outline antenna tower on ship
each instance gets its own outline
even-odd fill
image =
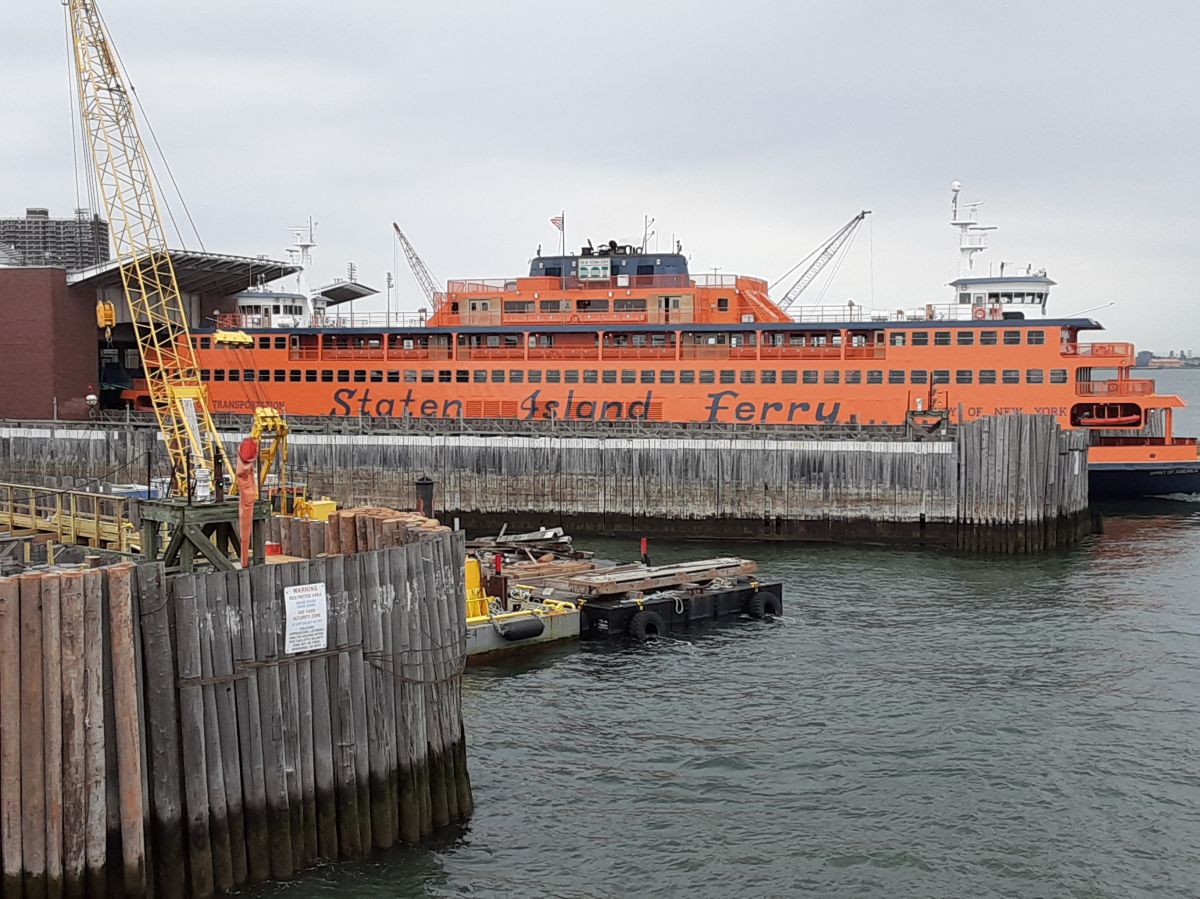
[[[986,232],[995,230],[995,226],[979,225],[977,217],[978,208],[984,204],[980,201],[969,203],[960,203],[959,196],[962,186],[958,180],[951,183],[952,201],[951,225],[959,230],[959,251],[960,259],[959,274],[963,277],[972,274],[974,254],[987,250]]]
[[[292,229],[295,235],[294,248],[289,248],[288,253],[300,266],[300,270],[297,274],[297,292],[307,299],[311,296],[308,279],[308,273],[312,266],[312,250],[317,244],[315,237],[315,228],[318,223],[310,216],[306,224]]]

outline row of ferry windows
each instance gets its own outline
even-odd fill
[[[871,370],[693,370],[595,370],[591,369],[505,370],[430,369],[418,370],[310,369],[304,370],[202,369],[201,380],[214,382],[367,383],[539,383],[632,384],[755,384],[862,384],[1019,384],[1068,384],[1069,377],[1067,369],[1050,369],[1048,375],[1044,369]]]
[[[909,343],[914,346],[926,346],[931,345],[940,346],[956,345],[961,346],[986,345],[1021,345],[1024,333],[1024,343],[1031,345],[1044,345],[1046,333],[1042,330],[1006,330],[1002,332],[993,330],[960,330],[955,332],[947,331],[892,331],[889,342],[894,346],[903,346]],[[263,336],[258,338],[257,349],[287,349],[287,338],[282,336]],[[813,334],[808,336],[813,346],[825,345],[829,339],[827,335]],[[204,336],[194,338],[199,349],[211,349],[211,338]],[[804,345],[803,335],[793,334],[790,339],[793,344]],[[633,345],[644,345],[645,335],[633,335]],[[768,344],[772,344],[772,332],[768,332],[763,336]],[[840,345],[840,334],[834,337],[833,345]],[[662,338],[665,344],[665,335],[654,335]],[[858,340],[865,341],[860,334]]]

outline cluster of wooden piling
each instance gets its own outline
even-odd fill
[[[4,897],[97,896],[143,893],[146,886],[143,765],[131,588],[132,563],[102,569],[40,571],[0,579],[0,854]]]
[[[1080,431],[1064,431],[1048,416],[1013,414],[982,419],[962,426],[958,434],[958,506],[957,549],[1011,554],[1043,551],[1072,544],[1093,531],[1088,502],[1087,463],[1088,434]]]
[[[268,528],[268,539],[280,545],[282,555],[308,559],[394,547],[425,539],[432,534],[449,534],[452,530],[436,520],[417,513],[367,505],[335,512],[325,521],[312,521],[286,516],[273,516]]]
[[[447,531],[397,546],[256,567],[248,571],[168,577],[151,565],[139,570],[140,603],[159,612],[142,614],[148,637],[174,624],[176,640],[146,639],[147,714],[151,732],[165,734],[178,721],[178,740],[157,740],[151,753],[157,886],[166,895],[202,896],[270,878],[283,878],[320,860],[350,858],[403,841],[415,843],[439,827],[466,820],[472,809],[461,708],[460,678],[465,659],[462,538]],[[323,583],[328,611],[325,649],[287,654],[287,588]],[[170,670],[177,671],[178,691],[169,690]]]

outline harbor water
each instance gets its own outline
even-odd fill
[[[468,670],[465,699],[476,809],[473,822],[434,845],[313,871],[293,882],[256,889],[255,896],[495,896],[612,897],[645,896],[1200,896],[1200,570],[1200,503],[1181,500],[1107,508],[1104,531],[1073,550],[1031,559],[830,546],[743,546],[765,573],[784,582],[786,618],[776,622],[730,622],[647,647],[596,642],[560,648],[505,665]],[[1177,434],[1200,434],[1200,372],[1154,372],[1165,392],[1179,392],[1194,405],[1177,416]],[[655,563],[695,555],[704,547],[660,544],[653,547]],[[637,547],[609,541],[588,541],[603,553],[629,559]]]

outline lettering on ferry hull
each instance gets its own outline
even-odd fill
[[[375,398],[369,388],[339,388],[333,394],[333,406],[327,414],[335,416],[409,417],[413,416],[454,419],[464,417],[463,400],[416,399],[411,388],[400,398]],[[566,418],[574,420],[649,420],[653,393],[648,391],[643,398],[627,402],[614,400],[576,400],[573,391],[569,391],[565,400],[543,399],[541,390],[536,390],[519,402],[520,418],[527,420],[548,420]]]
[[[812,410],[812,404],[806,401],[770,402],[738,401],[739,391],[726,390],[708,394],[709,403],[707,413],[707,422],[721,422],[734,421],[742,423],[792,423],[803,417]],[[814,418],[818,424],[837,424],[840,411],[840,402],[817,402]]]

